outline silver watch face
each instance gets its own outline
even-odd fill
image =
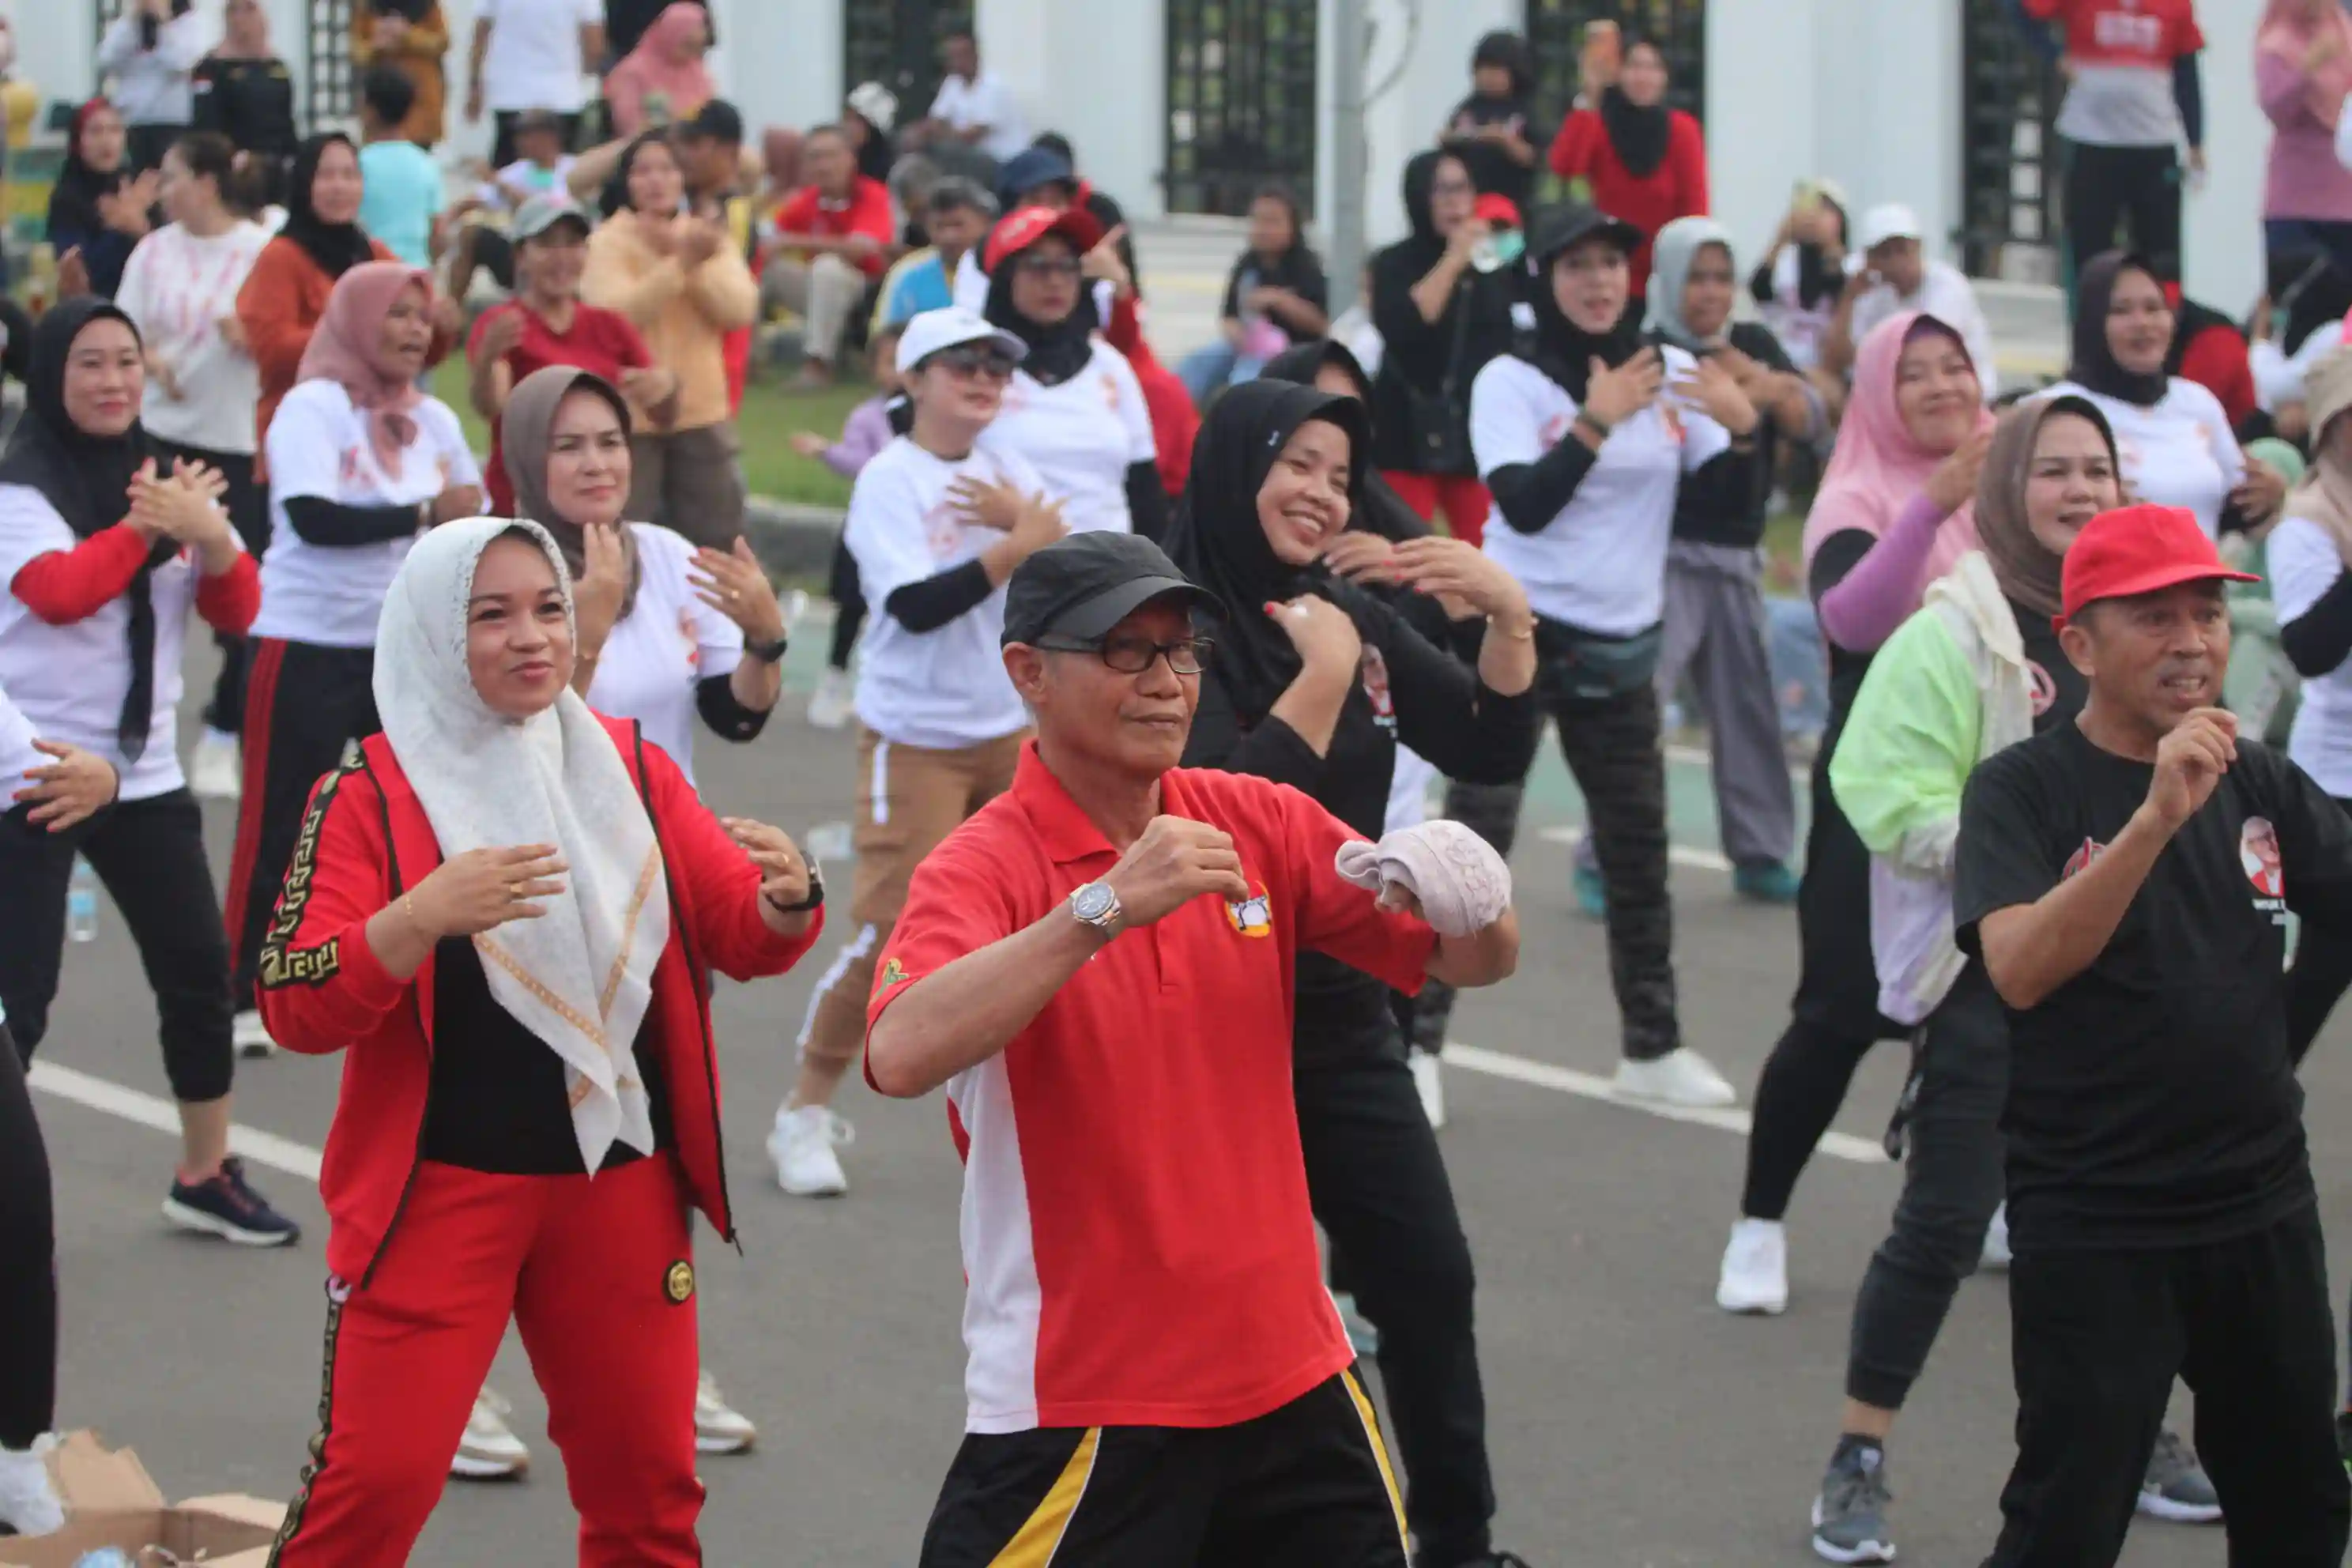
[[[1078,920],[1090,923],[1098,923],[1108,919],[1116,904],[1116,896],[1107,883],[1096,882],[1080,887],[1072,897],[1072,911]]]

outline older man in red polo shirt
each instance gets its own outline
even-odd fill
[[[1008,583],[1004,664],[1038,726],[1011,791],[965,823],[921,865],[883,958],[870,1010],[866,1075],[879,1091],[908,1098],[947,1087],[951,1132],[964,1159],[968,1435],[943,1488],[919,1559],[926,1568],[980,1568],[1029,1544],[1062,1565],[1297,1564],[1406,1568],[1405,1529],[1393,1474],[1319,1269],[1290,1082],[1295,958],[1305,949],[1326,952],[1409,992],[1429,976],[1481,986],[1510,973],[1518,946],[1506,870],[1472,834],[1383,840],[1376,899],[1350,830],[1297,791],[1247,775],[1178,768],[1208,651],[1192,613],[1217,605],[1145,539],[1100,531],[1075,536],[1033,555]]]
[[[858,172],[855,151],[842,128],[829,124],[808,132],[802,149],[802,168],[810,182],[777,208],[761,277],[763,309],[783,307],[803,316],[804,382],[828,381],[835,368],[847,328],[868,288],[880,279],[887,267],[895,227],[888,189]]]

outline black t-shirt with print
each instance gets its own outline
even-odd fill
[[[2065,657],[2051,617],[2010,600],[2009,605],[2020,629],[2032,684],[2033,728],[2037,735],[2063,722],[2071,725],[2087,702],[2088,682]]]
[[[2091,966],[2030,1011],[2011,1010],[2011,1084],[2005,1116],[2011,1242],[2020,1251],[2198,1245],[2256,1232],[2315,1201],[2301,1120],[2302,1096],[2288,1053],[2283,969],[2287,910],[2340,921],[2352,913],[2352,819],[2284,755],[2242,740],[2237,763],[2158,858],[2108,945]],[[1964,793],[1955,875],[1955,920],[1961,948],[1981,961],[1977,922],[1999,910],[2037,901],[2116,839],[2147,797],[2153,766],[2099,750],[2071,722],[2001,751],[1974,770]]]

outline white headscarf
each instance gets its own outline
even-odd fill
[[[547,556],[572,616],[572,586],[556,542],[538,523],[482,517],[449,522],[429,531],[411,549],[385,598],[379,627],[373,688],[385,734],[448,859],[476,848],[552,843],[568,866],[567,892],[546,901],[543,918],[512,921],[474,937],[492,997],[564,1061],[572,1121],[586,1171],[595,1173],[616,1140],[650,1154],[656,1140],[633,1043],[651,999],[651,979],[669,932],[669,907],[660,850],[645,805],[608,731],[569,688],[550,709],[520,722],[495,714],[477,693],[467,668],[467,610],[478,560],[488,544],[509,531],[527,533]]]

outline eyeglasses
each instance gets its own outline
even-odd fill
[[[999,381],[1010,379],[1016,363],[1001,350],[986,345],[963,345],[940,351],[928,357],[924,364],[940,368],[958,377],[983,376]]]
[[[1200,675],[1213,655],[1215,642],[1207,637],[1189,637],[1165,645],[1136,635],[1103,638],[1042,638],[1032,645],[1048,651],[1097,654],[1112,671],[1131,676],[1145,673],[1164,655],[1172,671],[1181,676]]]
[[[1077,258],[1024,256],[1016,261],[1016,270],[1026,275],[1042,278],[1076,278],[1082,269]]]

